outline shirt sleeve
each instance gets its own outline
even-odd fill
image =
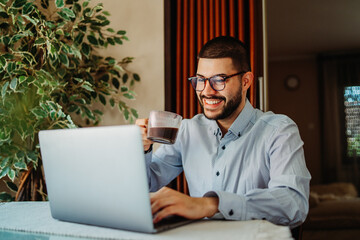
[[[169,183],[175,178],[183,171],[181,154],[180,150],[181,146],[180,136],[183,132],[181,127],[180,127],[177,139],[175,143],[171,145],[167,145],[163,144],[157,149],[155,153],[151,152],[145,154],[145,159],[150,192],[153,192],[158,190]]]
[[[230,220],[242,220],[265,219],[276,224],[285,225],[289,225],[292,229],[305,221],[308,211],[309,184],[311,177],[306,167],[303,149],[303,143],[300,137],[297,126],[292,121],[275,130],[274,133],[267,142],[268,158],[263,160],[268,161],[270,176],[270,180],[268,184],[268,188],[262,189],[253,189],[242,195],[223,191],[212,191],[208,192],[203,196],[210,197],[216,196],[220,199],[218,209],[224,218]]]

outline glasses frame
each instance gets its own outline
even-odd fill
[[[242,71],[234,74],[223,76],[225,75],[215,75],[208,78],[198,77],[197,76],[191,77],[188,78],[188,81],[190,81],[192,86],[193,87],[195,91],[201,92],[202,91],[205,89],[205,84],[206,80],[208,81],[212,89],[216,91],[221,91],[225,89],[226,84],[226,80],[232,77],[242,74],[246,73],[248,71]],[[221,81],[223,84],[223,88],[218,90],[213,87],[214,81],[211,79],[215,77],[220,77],[223,79],[221,80],[217,80],[217,82]],[[204,88],[200,90],[198,90],[196,89],[198,80],[199,78],[204,80]],[[194,81],[196,81],[196,85],[194,85]]]

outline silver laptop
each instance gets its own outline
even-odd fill
[[[191,221],[178,217],[167,219],[158,225],[154,226],[150,203],[148,182],[140,130],[137,125],[126,125],[122,126],[100,127],[39,131],[40,148],[43,162],[52,217],[60,220],[87,224],[148,233],[154,233],[182,225]]]

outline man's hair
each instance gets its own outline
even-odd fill
[[[198,55],[198,58],[231,58],[234,66],[237,71],[251,71],[248,52],[246,47],[244,43],[237,39],[230,36],[221,36],[213,39],[207,42],[201,49]]]

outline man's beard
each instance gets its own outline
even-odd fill
[[[221,100],[226,101],[226,98],[224,97],[220,97],[214,96],[209,98],[201,95],[200,97],[200,101],[199,101],[203,112],[206,118],[207,118],[211,120],[221,120],[225,119],[235,112],[235,111],[239,106],[241,104],[242,98],[242,87],[240,87],[238,92],[236,93],[234,97],[227,102],[225,102],[225,105],[221,113],[220,113],[216,116],[210,117],[206,115],[203,105],[203,100],[204,98],[209,99],[217,99]]]

